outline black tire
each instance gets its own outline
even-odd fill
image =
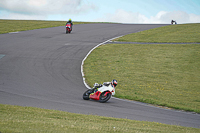
[[[83,98],[85,100],[89,100],[90,98],[89,97],[92,92],[93,91],[89,89],[89,91],[88,89],[85,93],[84,91]]]
[[[107,94],[108,95],[104,96],[106,92],[103,92],[100,96],[99,102],[103,103],[108,101],[111,97],[111,93],[107,93]]]
[[[66,34],[69,33],[69,29],[67,27],[66,30]]]

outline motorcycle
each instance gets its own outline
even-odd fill
[[[71,23],[67,23],[66,26],[66,34],[69,33],[71,33],[72,28],[72,24]]]
[[[93,88],[86,91],[83,95],[83,99],[86,100],[93,99],[91,100],[96,100],[102,103],[107,102],[111,97],[111,95],[115,95],[115,88],[110,85],[112,84],[108,83],[104,83],[103,85],[95,83]]]
[[[177,22],[173,20],[172,19],[171,24],[177,24]]]

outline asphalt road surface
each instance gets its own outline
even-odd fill
[[[147,25],[115,24],[82,24],[78,25],[74,25],[73,30],[71,34],[65,34],[65,28],[64,26],[52,28],[40,29],[0,35],[0,104],[6,104],[37,107],[41,108],[59,110],[76,113],[87,114],[91,114],[105,116],[130,119],[144,121],[151,121],[168,124],[192,127],[200,128],[200,114],[197,114],[160,108],[137,102],[123,100],[112,98],[106,103],[101,103],[94,101],[86,101],[82,99],[82,95],[87,89],[83,83],[81,72],[81,62],[90,50],[97,45],[107,40],[119,36],[166,25]]]

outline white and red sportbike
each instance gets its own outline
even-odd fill
[[[111,83],[113,82],[107,82],[103,83],[103,85],[95,83],[93,88],[86,91],[83,95],[83,99],[86,100],[93,99],[91,100],[96,100],[102,103],[106,102],[110,99],[112,95],[115,95],[115,86]]]

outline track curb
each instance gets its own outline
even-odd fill
[[[84,62],[91,53],[92,51],[98,47],[107,43],[114,39],[124,36],[125,35],[120,35],[122,36],[115,37],[101,43],[96,46],[90,50],[83,60],[82,59],[81,68],[81,72],[83,80],[83,82],[86,87],[86,88],[91,89],[91,88],[86,82],[84,76],[85,76],[83,70],[83,68]]]

